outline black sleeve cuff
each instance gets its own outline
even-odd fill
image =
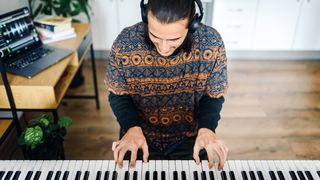
[[[136,108],[134,104],[130,95],[116,95],[111,92],[110,91],[109,98],[109,102],[112,110],[116,117],[116,118],[119,123],[122,130],[126,131],[130,128],[136,126],[140,126],[140,120],[137,115],[136,112]]]
[[[211,98],[207,95],[204,95],[201,99],[199,104],[198,119],[198,130],[201,128],[207,128],[215,132],[216,127],[218,126],[218,122],[220,119],[220,114],[222,107],[223,102],[224,104],[224,98],[223,96],[219,98]]]

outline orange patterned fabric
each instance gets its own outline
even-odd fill
[[[145,24],[139,23],[123,30],[114,42],[108,63],[105,82],[106,89],[117,95],[130,95],[134,103],[137,113],[141,120],[141,126],[144,133],[149,144],[162,151],[175,145],[185,138],[197,135],[197,113],[199,109],[199,102],[202,96],[206,94],[213,98],[218,98],[225,95],[227,88],[227,60],[223,42],[218,32],[214,29],[208,26],[202,25],[193,35],[193,43],[191,53],[181,51],[169,57],[163,57],[157,53],[156,49],[149,46],[145,41],[146,29]]]

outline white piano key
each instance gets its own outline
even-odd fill
[[[74,160],[69,160],[68,167],[67,166],[66,171],[69,171],[68,179],[73,180],[76,178],[73,178],[76,173],[75,169],[76,163],[78,161]]]
[[[15,165],[17,161],[15,160],[11,161],[10,161],[7,163],[6,172],[3,177],[4,180],[5,178],[9,173],[9,172],[14,170],[14,165]],[[13,175],[13,173],[11,176],[12,179]]]
[[[301,161],[299,160],[293,160],[293,163],[297,169],[297,171],[301,171],[305,179],[307,179],[309,178],[305,175],[303,166],[301,165]],[[298,173],[297,174],[298,176]]]
[[[183,160],[182,163],[182,170],[185,171],[186,175],[186,180],[190,180],[191,178],[191,174],[193,173],[190,173],[189,165],[188,160]]]
[[[182,161],[180,160],[176,160],[175,162],[175,166],[178,176],[178,178],[179,180],[182,179]]]
[[[33,170],[33,173],[31,177],[31,179],[34,179],[37,172],[37,171],[41,171],[41,168],[43,164],[43,161],[39,160],[37,161],[36,162],[34,166],[32,172]]]
[[[19,179],[23,179],[24,180],[26,177],[29,171],[33,171],[33,168],[36,163],[37,162],[33,160],[31,161],[26,161],[26,164],[24,163],[21,168],[23,169],[23,173],[22,171],[19,177]]]
[[[289,173],[288,169],[287,169],[283,166],[281,162],[283,160],[274,160],[275,168],[276,166],[277,171],[281,171],[284,176],[285,179],[291,179],[291,177]],[[279,174],[276,172],[278,175],[279,178]]]
[[[317,175],[315,167],[310,164],[311,161],[303,160],[302,159],[301,163],[305,170],[305,171],[309,171],[313,178],[314,179],[318,179],[319,176]]]
[[[202,179],[202,173],[205,172],[205,175],[207,180],[210,179],[209,171],[213,171],[214,173],[214,178],[216,179],[218,178],[217,175],[216,171],[214,167],[210,169],[209,168],[209,164],[208,160],[202,160],[201,163],[201,172],[199,174],[200,179]]]
[[[62,160],[60,160],[56,161],[56,163],[53,171],[54,171],[52,178],[53,180],[55,178],[58,171],[61,171],[61,169],[63,162]],[[61,175],[60,173],[60,177],[61,179]]]
[[[249,171],[253,171],[256,178],[257,179],[259,179],[258,172],[257,174],[257,169],[253,160],[248,160],[247,162],[249,167]],[[250,174],[249,175],[250,177]]]
[[[107,171],[108,171],[109,162],[111,161],[107,160],[103,160],[101,163],[100,172],[101,170],[101,180],[103,180],[105,176]],[[110,176],[110,171],[109,174]]]
[[[74,169],[71,180],[75,180],[77,175],[78,170],[80,172],[81,172],[81,175],[83,174],[81,171],[82,166],[82,164],[85,162],[81,160],[77,160],[75,164]]]
[[[145,180],[146,178],[146,172],[150,169],[148,168],[149,164],[150,163],[147,163],[143,162],[142,165],[142,180]]]
[[[231,172],[230,166],[228,161],[226,161],[223,169],[225,171],[227,179],[231,179],[230,176],[230,170]],[[210,180],[210,177],[209,178]]]
[[[260,170],[262,173],[263,178],[266,180],[271,180],[271,178],[268,173],[268,168],[263,167],[262,163],[263,164],[264,163],[260,160],[255,160],[254,162],[257,170]]]
[[[137,172],[137,180],[141,180],[142,176],[141,171],[142,173],[142,162],[143,164],[142,160],[138,160],[137,159],[136,164],[134,168],[129,168],[130,174],[130,180],[133,180],[133,176],[135,171]]]
[[[235,165],[238,170],[240,178],[240,180],[243,180],[242,171],[246,171],[245,170],[242,166],[242,164],[240,160],[235,160]]]
[[[250,171],[249,164],[248,166],[248,161],[246,160],[242,160],[240,161],[242,166],[242,170],[245,171],[248,178],[249,179],[251,179],[249,171]]]
[[[165,179],[167,180],[171,180],[168,178],[170,178],[169,169],[169,161],[167,160],[162,160],[162,169],[165,173],[166,175]]]
[[[149,160],[148,170],[150,174],[150,180],[153,180],[153,173],[156,169],[156,164],[155,160]]]
[[[282,160],[281,163],[282,166],[285,170],[285,172],[286,170],[289,176],[291,180],[292,179],[290,173],[290,171],[293,171],[297,177],[297,175],[295,169],[292,169],[289,165],[287,160]]]
[[[20,171],[20,173],[19,178],[21,174],[21,168],[23,163],[23,161],[19,160],[19,162],[18,160],[14,166],[12,178],[13,178],[13,177],[17,171]]]
[[[95,180],[96,178],[97,172],[96,174],[95,167],[97,161],[93,160],[92,160],[90,161],[89,162],[88,169],[87,170],[89,173],[88,179],[91,180]]]
[[[109,174],[109,178],[107,179],[112,180],[113,171],[117,170],[116,169],[116,165],[117,166],[115,161],[114,160],[110,160],[109,163],[108,168]]]
[[[190,174],[191,180],[195,180],[194,177],[194,172],[196,172],[199,180],[201,179],[201,175],[202,169],[201,164],[197,165],[194,160],[189,160],[189,164]]]
[[[94,180],[95,178],[96,180],[99,170],[101,174],[100,175],[100,179],[103,180],[103,176],[102,165],[102,160],[97,160],[95,164],[94,169],[92,173],[93,173],[91,177],[93,177]]]
[[[273,160],[267,160],[267,163],[271,171],[273,171],[273,172],[278,180],[279,179],[280,179],[278,174],[277,173],[277,169],[275,165]]]
[[[64,160],[64,162],[63,160],[59,171],[61,171],[61,174],[59,179],[62,179],[64,175],[65,171],[67,171],[68,166],[70,161],[68,160]]]
[[[121,169],[119,165],[116,165],[116,170],[118,173],[117,179],[122,180],[124,180],[125,176],[125,173],[128,169],[129,161],[127,160],[123,160],[123,165]]]
[[[175,162],[176,161],[172,160],[167,161],[169,162],[169,174],[170,180],[173,180],[174,178],[174,171],[176,170],[175,167]]]
[[[161,180],[161,176],[162,166],[162,161],[158,160],[156,161],[155,162],[155,171],[157,171],[157,179],[160,180]]]
[[[54,167],[56,163],[56,161],[44,161],[42,164],[41,170],[41,174],[39,178],[39,180],[46,180],[46,179],[48,175],[49,171],[53,171]],[[24,179],[26,175],[27,171],[25,168],[24,173],[26,174],[22,176],[23,178],[21,180],[23,179],[24,180]],[[29,166],[28,164],[27,166]],[[20,180],[20,178],[18,179]],[[29,162],[30,164],[30,161]]]
[[[228,160],[229,168],[230,170],[234,172],[236,180],[243,178],[241,176],[241,171],[240,173],[236,167],[235,162],[234,160]]]

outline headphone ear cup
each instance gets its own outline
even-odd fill
[[[201,19],[200,21],[199,16],[200,15],[196,14],[189,25],[189,27],[188,28],[190,33],[194,33],[199,26],[200,26],[200,23]]]
[[[143,22],[147,24],[148,19],[147,18],[147,4],[146,6],[145,4],[141,6],[141,17]]]

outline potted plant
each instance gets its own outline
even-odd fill
[[[74,17],[84,13],[89,21],[90,21],[90,15],[91,15],[90,11],[89,0],[28,0],[29,6],[31,8],[32,14],[34,18],[41,14],[46,15],[54,15],[68,17]],[[73,21],[77,22],[81,22],[78,20],[73,18]]]
[[[66,134],[66,130],[72,123],[72,119],[68,117],[60,117],[56,124],[51,117],[45,114],[35,119],[31,120],[28,124],[26,129],[22,133],[19,139],[19,145],[23,147],[24,153],[26,159],[39,160],[60,160],[64,159],[64,149],[63,144],[64,138]]]

